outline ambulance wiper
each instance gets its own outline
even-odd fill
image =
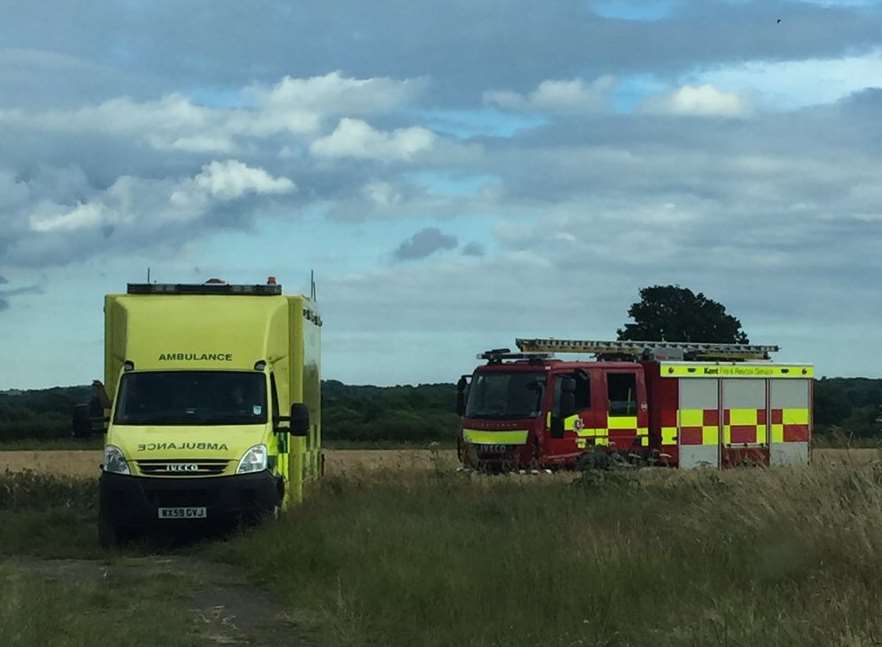
[[[181,425],[200,424],[201,419],[192,415],[175,412],[176,413],[156,414],[148,414],[141,416],[137,416],[127,417],[126,424],[151,425]]]

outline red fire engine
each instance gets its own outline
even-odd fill
[[[517,339],[518,354],[499,348],[477,355],[487,362],[459,380],[457,408],[463,421],[457,447],[461,462],[468,467],[496,470],[552,468],[608,464],[612,461],[680,467],[803,464],[809,462],[812,421],[813,366],[809,364],[780,364],[769,361],[769,354],[779,350],[777,346],[681,342],[592,341],[546,339]],[[554,353],[594,354],[593,361],[575,361],[556,359]]]

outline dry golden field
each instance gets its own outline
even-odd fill
[[[353,472],[377,470],[426,470],[438,463],[452,467],[456,461],[455,450],[442,450],[435,452],[428,450],[325,450],[326,462],[326,473],[337,475]],[[14,451],[0,451],[0,472],[30,469],[40,472],[83,477],[98,477],[102,456],[101,451],[87,450],[41,450],[35,451],[18,450]]]
[[[457,462],[454,450],[439,450],[408,449],[404,450],[326,450],[326,473],[336,475],[355,472],[379,470],[399,471],[426,470],[436,465],[453,468]],[[0,472],[30,469],[40,472],[83,477],[98,476],[102,456],[100,452],[92,450],[83,451],[69,450],[40,450],[36,451],[0,451]],[[863,464],[882,458],[882,451],[875,449],[815,449],[812,460],[816,463],[846,463]]]

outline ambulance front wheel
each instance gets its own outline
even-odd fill
[[[110,549],[124,545],[128,541],[129,537],[128,533],[121,527],[115,523],[112,517],[103,505],[99,510],[98,525],[98,535],[99,545],[105,549]]]

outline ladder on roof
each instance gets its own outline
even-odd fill
[[[590,353],[599,356],[622,356],[640,358],[673,359],[756,360],[768,360],[770,353],[780,351],[777,345],[760,345],[725,343],[688,342],[568,340],[548,338],[519,339],[515,343],[522,352],[571,353]]]

